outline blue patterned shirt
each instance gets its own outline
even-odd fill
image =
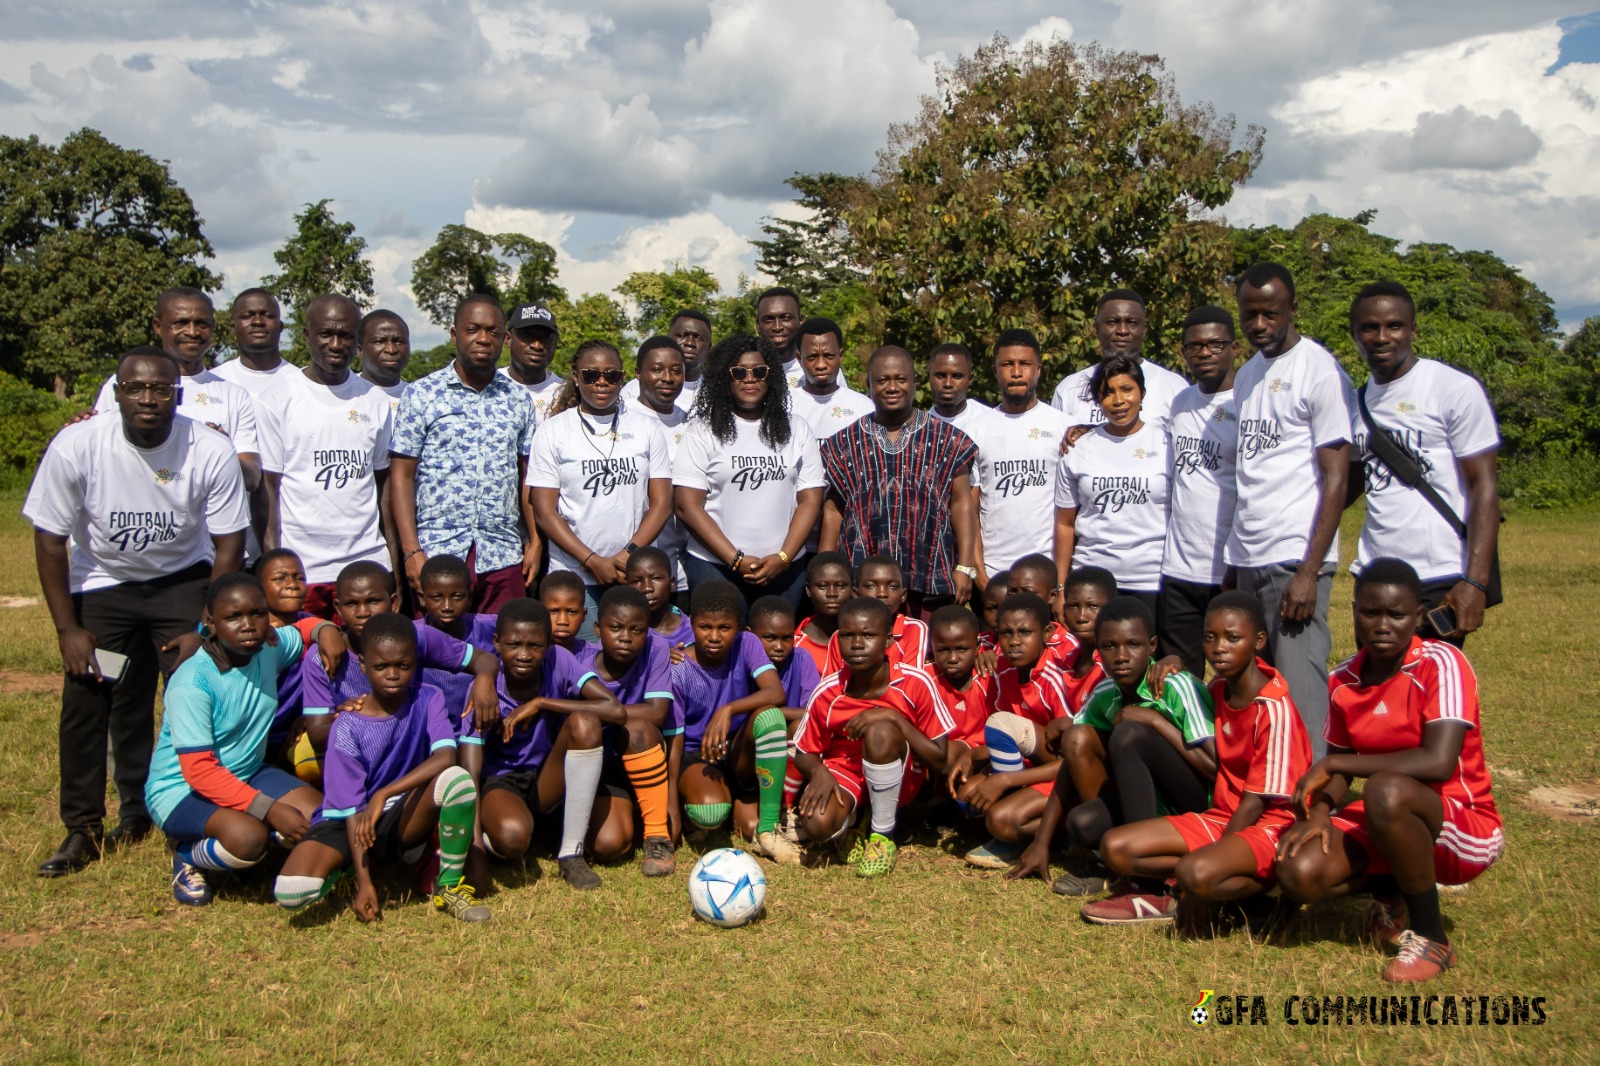
[[[533,403],[524,387],[497,373],[480,393],[462,382],[453,363],[411,384],[399,403],[391,444],[391,454],[416,459],[416,520],[419,545],[430,555],[448,553],[464,557],[476,546],[475,571],[483,573],[522,563],[523,537],[518,497],[521,485],[517,465],[528,453],[536,417]]]

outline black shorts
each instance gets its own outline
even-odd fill
[[[702,765],[718,771],[729,786],[734,796],[741,798],[757,795],[758,791],[757,781],[753,778],[747,786],[738,780],[734,767],[734,759],[731,753],[718,760],[712,760],[701,747],[693,752],[685,752],[681,761],[680,774],[695,765]]]
[[[418,862],[428,849],[430,841],[426,838],[408,847],[402,845],[401,829],[404,801],[403,796],[394,800],[380,815],[375,829],[373,846],[369,850],[371,857],[380,860],[395,860],[408,865]],[[314,840],[339,852],[346,863],[352,861],[353,855],[348,836],[347,819],[330,819],[313,824],[305,839]]]
[[[531,769],[514,770],[484,778],[479,794],[485,796],[494,791],[509,791],[521,798],[531,811],[538,811],[537,783],[542,767]]]

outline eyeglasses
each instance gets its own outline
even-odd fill
[[[1229,340],[1209,340],[1211,341],[1186,343],[1182,345],[1182,352],[1186,355],[1198,355],[1202,352],[1213,355],[1223,354],[1234,342]]]
[[[158,401],[165,401],[171,399],[175,394],[179,386],[167,383],[148,383],[128,382],[118,380],[117,386],[124,396],[136,400],[141,398],[147,393]]]
[[[769,374],[769,366],[761,365],[750,367],[737,365],[729,368],[729,373],[732,380],[741,382],[748,379],[758,382],[766,380]]]
[[[586,385],[594,385],[602,381],[609,385],[620,385],[624,379],[624,372],[618,369],[609,369],[585,368],[579,371],[580,380]]]

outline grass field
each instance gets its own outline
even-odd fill
[[[1486,746],[1509,844],[1504,859],[1466,893],[1445,897],[1445,912],[1462,964],[1426,993],[1546,998],[1543,1026],[1288,1025],[1286,997],[1386,995],[1379,952],[1360,943],[1357,904],[1305,912],[1285,933],[1263,942],[1239,933],[1211,942],[1179,942],[1160,929],[1096,929],[1038,882],[1019,886],[967,868],[929,834],[905,850],[891,879],[861,883],[846,869],[769,868],[769,917],[741,931],[716,930],[691,919],[683,883],[695,853],[685,846],[671,882],[644,882],[635,864],[603,871],[605,889],[580,896],[559,882],[549,858],[499,876],[488,926],[467,928],[440,917],[391,880],[382,924],[363,927],[340,903],[290,920],[271,903],[269,875],[229,885],[209,909],[179,908],[169,896],[167,854],[155,839],[58,882],[38,879],[33,870],[61,839],[55,804],[56,649],[43,606],[0,606],[0,936],[0,1061],[319,1061],[960,1062],[1597,1062],[1600,995],[1600,824],[1539,813],[1535,796],[1577,803],[1600,778],[1600,720],[1588,684],[1600,666],[1592,616],[1600,579],[1600,514],[1521,514],[1504,528],[1503,551],[1509,600],[1470,649],[1482,682]],[[37,597],[29,533],[14,497],[0,497],[0,597]],[[1268,1025],[1193,1028],[1187,1018],[1201,991],[1264,997]],[[1334,608],[1341,655],[1350,643],[1344,606]],[[1349,579],[1341,577],[1334,603],[1349,603]]]

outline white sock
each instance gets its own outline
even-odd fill
[[[562,840],[557,855],[558,859],[581,855],[601,777],[604,751],[601,747],[577,750],[570,749],[565,753],[564,766],[566,785],[563,818]]]
[[[869,790],[870,806],[870,830],[888,837],[895,828],[899,796],[905,771],[905,764],[902,759],[889,763],[876,763],[863,761],[863,774]]]
[[[283,908],[293,911],[299,910],[321,898],[323,893],[324,879],[308,876],[280,875],[275,879],[274,894],[278,902]]]

